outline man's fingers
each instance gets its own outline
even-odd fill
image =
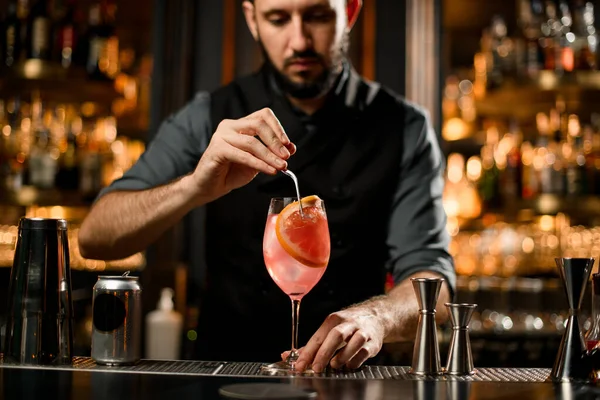
[[[297,149],[294,143],[289,143],[291,144],[287,145],[287,149],[288,149],[291,155],[295,154]]]
[[[255,157],[251,154],[233,146],[227,144],[227,148],[224,149],[224,156],[230,161],[234,163],[243,165],[261,172],[271,175],[276,174],[277,170],[262,160]]]
[[[364,362],[370,358],[375,356],[379,352],[380,348],[375,342],[371,340],[364,344],[360,350],[347,362],[346,361],[346,366],[350,369],[358,369]]]
[[[318,329],[313,335],[306,345],[304,346],[296,364],[296,369],[303,370],[313,362],[314,357],[332,329],[341,322],[339,318],[335,314],[331,314]]]
[[[235,131],[242,134],[254,136],[258,136],[263,143],[275,154],[284,159],[290,158],[291,153],[288,148],[291,144],[281,125],[272,112],[273,111],[265,111],[261,110],[252,114],[248,117],[237,120],[228,121],[230,127]]]
[[[267,124],[268,124],[278,137],[283,145],[287,146],[291,143],[289,138],[285,132],[282,125],[273,112],[270,108],[264,108],[256,113],[264,119]]]
[[[355,356],[363,347],[367,343],[368,339],[362,331],[358,330],[352,336],[346,345],[332,358],[330,363],[332,368],[337,369],[341,368],[345,364]]]
[[[277,169],[285,169],[287,166],[287,162],[278,157],[270,151],[255,138],[251,136],[241,135],[233,133],[228,135],[223,135],[223,140],[232,146],[251,154],[257,158]]]
[[[319,348],[313,360],[312,367],[315,372],[322,372],[329,363],[329,362],[339,348],[349,339],[356,329],[355,326],[348,324],[341,324],[331,330]]]

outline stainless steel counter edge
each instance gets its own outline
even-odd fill
[[[148,374],[206,376],[214,375],[236,377],[282,377],[280,376],[263,374],[260,367],[264,364],[253,362],[198,361],[194,360],[150,360],[144,359],[133,365],[109,366],[98,364],[88,357],[75,357],[71,365],[25,365],[12,363],[5,360],[0,363],[0,368],[44,369],[55,370]],[[421,376],[409,374],[409,367],[401,366],[377,366],[365,365],[360,370],[352,371],[328,370],[322,374],[304,374],[305,377],[328,379],[382,379],[405,380],[449,381],[490,382],[527,382],[536,383],[549,382],[550,369],[540,368],[476,368],[476,373],[472,375],[459,375]]]

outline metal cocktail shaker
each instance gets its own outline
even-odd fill
[[[67,230],[67,221],[62,219],[28,218],[21,218],[19,222],[18,236],[9,287],[8,308],[4,346],[4,360],[26,364],[70,364],[72,360],[73,336],[73,312],[71,290],[71,279]]]

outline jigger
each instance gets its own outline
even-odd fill
[[[437,375],[442,373],[440,365],[440,359],[435,318],[436,311],[435,307],[437,302],[441,286],[444,279],[440,278],[411,278],[419,306],[419,318],[412,363],[409,373],[419,375]]]
[[[556,258],[555,260],[564,286],[569,308],[569,316],[567,320],[566,330],[563,334],[556,359],[550,376],[553,381],[567,382],[573,379],[585,379],[587,374],[582,364],[582,355],[585,350],[585,344],[582,332],[580,327],[579,314],[583,297],[595,260],[594,258]]]
[[[469,323],[477,304],[464,304],[444,303],[447,309],[452,323],[452,333],[445,373],[452,375],[469,375],[475,373],[473,362],[469,333]]]

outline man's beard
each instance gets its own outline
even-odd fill
[[[295,82],[282,72],[278,70],[271,60],[259,36],[258,42],[267,68],[272,75],[279,88],[285,93],[293,98],[300,99],[311,99],[319,97],[325,94],[331,89],[342,70],[342,64],[346,54],[348,39],[348,34],[345,34],[343,41],[339,49],[333,54],[331,66],[327,66],[321,55],[320,55],[312,49],[308,49],[302,52],[295,53],[284,61],[284,69],[296,59],[301,58],[308,58],[316,60],[323,68],[322,72],[315,78],[301,82]]]

